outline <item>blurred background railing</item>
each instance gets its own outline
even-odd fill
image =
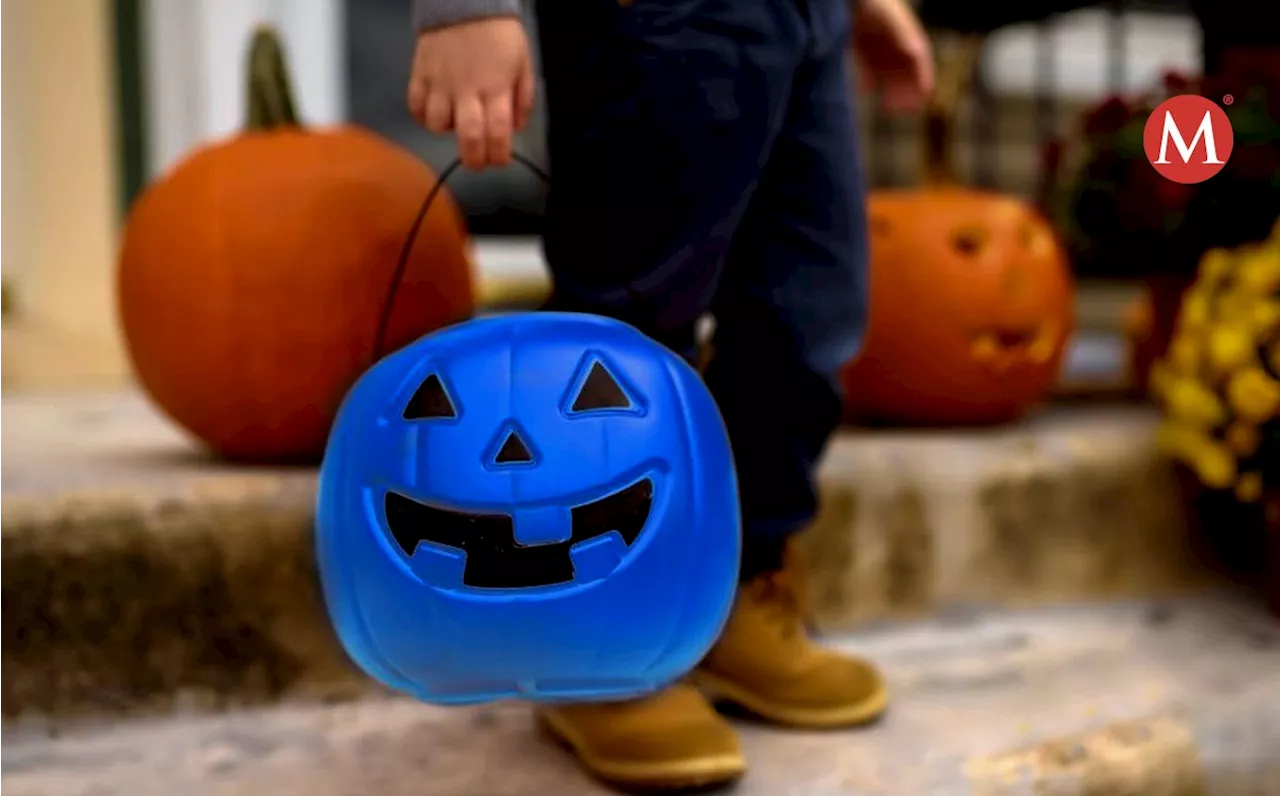
[[[1165,70],[1197,74],[1201,66],[1200,29],[1187,3],[1176,0],[1097,3],[1015,3],[1012,25],[983,14],[982,4],[962,4],[978,10],[961,14],[950,8],[958,4],[935,1],[921,5],[926,21],[967,32],[989,33],[971,93],[958,107],[957,164],[963,177],[970,183],[1034,197],[1043,188],[1042,157],[1045,142],[1068,136],[1085,108],[1115,94],[1139,91],[1157,83]],[[350,117],[415,150],[437,168],[453,157],[451,141],[418,129],[403,111],[403,78],[413,44],[404,27],[407,0],[345,0],[346,82]],[[536,232],[543,187],[519,170],[483,175],[461,175],[454,189],[478,234],[516,234]],[[887,117],[867,102],[863,120],[868,143],[869,177],[873,187],[911,185],[920,171],[919,117]],[[519,146],[540,159],[544,116],[540,108]],[[1082,5],[1041,22],[1019,22],[1021,18]],[[952,30],[934,28],[934,38],[956,37]]]
[[[72,17],[109,23],[116,88],[124,197],[200,141],[232,132],[242,120],[243,89],[239,67],[247,31],[263,18],[276,22],[282,30],[292,58],[301,106],[311,121],[323,123],[349,118],[404,144],[439,168],[453,155],[451,140],[421,131],[404,112],[404,81],[413,40],[407,25],[408,0],[76,0]],[[971,94],[960,106],[957,160],[964,178],[974,184],[1033,196],[1042,186],[1041,151],[1046,140],[1069,135],[1084,108],[1112,95],[1140,91],[1156,83],[1167,69],[1196,74],[1202,66],[1200,29],[1186,0],[1133,0],[1090,4],[1059,1],[1049,7],[1087,6],[1040,21],[1001,25],[989,33]],[[535,232],[543,188],[519,170],[478,175],[460,175],[454,188],[478,235]],[[875,187],[911,184],[918,170],[918,119],[886,117],[872,109],[863,116],[869,139],[870,178]],[[936,0],[921,7],[926,20],[950,27],[989,27],[999,23],[970,12],[962,16]],[[16,0],[4,12],[15,37],[27,18],[42,14],[39,2]],[[519,144],[526,152],[540,157],[544,117],[539,111]],[[1042,3],[1019,4],[1019,18],[1045,11]]]
[[[242,60],[249,30],[259,22],[275,23],[290,53],[301,112],[314,124],[348,120],[368,126],[414,151],[437,169],[454,155],[452,140],[421,131],[404,111],[404,83],[412,45],[407,0],[9,0],[4,3],[4,180],[5,384],[122,379],[126,372],[112,309],[111,272],[120,220],[128,203],[146,181],[161,173],[192,147],[237,129],[243,116]],[[1068,177],[1076,164],[1082,112],[1111,96],[1145,92],[1170,71],[1196,76],[1219,46],[1219,34],[1205,38],[1196,14],[1213,17],[1221,30],[1238,0],[1202,4],[1173,0],[1137,0],[1084,3],[1061,0],[983,4],[925,0],[920,11],[940,47],[958,36],[981,36],[981,57],[969,90],[956,109],[955,158],[962,180],[1037,200],[1052,214],[1070,214]],[[538,231],[544,188],[522,168],[478,174],[458,173],[451,187],[475,235],[528,236]],[[920,172],[920,119],[884,117],[867,102],[863,119],[872,187],[912,185]],[[1136,279],[1140,273],[1080,258],[1077,276]],[[516,146],[542,161],[542,106]],[[517,267],[541,268],[526,252]]]
[[[967,184],[1036,198],[1045,188],[1043,153],[1046,143],[1070,137],[1086,109],[1111,96],[1140,92],[1156,84],[1167,70],[1197,74],[1201,65],[1199,28],[1186,2],[1174,0],[1092,3],[1068,2],[1019,4],[1009,11],[1021,18],[1056,7],[1064,9],[1045,20],[1006,24],[978,13],[962,14],[956,4],[936,1],[921,4],[922,17],[934,26],[932,35],[941,44],[965,34],[983,38],[983,53],[969,90],[957,107],[956,161]],[[870,103],[871,148],[877,153],[870,177],[875,187],[911,185],[919,172],[918,118],[885,115]]]

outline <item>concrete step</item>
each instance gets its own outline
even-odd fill
[[[820,472],[822,507],[816,523],[801,539],[811,561],[817,622],[826,629],[842,629],[883,616],[919,615],[940,607],[971,604],[1014,605],[1162,593],[1196,587],[1206,576],[1189,546],[1174,478],[1153,444],[1157,418],[1148,408],[1135,406],[1053,407],[1024,421],[995,429],[939,431],[847,429],[833,441]]]
[[[884,667],[896,702],[881,724],[858,731],[823,733],[789,732],[740,723],[753,769],[737,791],[740,796],[814,796],[998,794],[1189,796],[1193,794],[1244,796],[1280,793],[1280,630],[1252,608],[1225,598],[1205,597],[1030,610],[956,613],[924,621],[883,623],[830,639],[832,644],[870,657]],[[10,725],[3,735],[4,782],[11,796],[231,796],[422,796],[511,796],[537,793],[583,796],[608,792],[579,773],[565,753],[534,732],[528,707],[510,704],[447,710],[379,694],[337,705],[290,702],[268,709],[205,715],[195,712],[107,725],[83,722],[52,737],[41,722]]]
[[[63,717],[94,711],[134,712],[193,701],[211,708],[253,704],[288,696],[324,698],[362,694],[369,684],[354,672],[334,640],[317,590],[311,535],[315,474],[309,469],[233,468],[207,459],[135,393],[5,395],[2,487],[3,715]],[[1152,441],[1156,417],[1144,408],[1057,407],[1014,425],[992,430],[942,431],[846,430],[835,439],[821,471],[823,507],[818,521],[802,541],[811,559],[817,626],[835,633],[875,619],[916,616],[969,605],[1015,606],[1191,592],[1211,581],[1185,546],[1172,480]]]

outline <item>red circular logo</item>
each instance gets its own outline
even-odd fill
[[[1234,142],[1233,130],[1225,111],[1214,102],[1200,95],[1179,95],[1166,100],[1154,110],[1145,123],[1143,141],[1146,157],[1158,173],[1168,179],[1181,184],[1196,184],[1211,178],[1222,170],[1231,154]]]

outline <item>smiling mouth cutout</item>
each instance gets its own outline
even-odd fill
[[[984,328],[972,336],[970,346],[971,353],[976,361],[1002,370],[1019,362],[1043,364],[1053,357],[1057,335],[1056,325],[1048,322],[1030,326],[1000,326]]]
[[[617,532],[627,548],[631,547],[647,522],[653,503],[654,487],[652,479],[644,478],[630,486],[594,501],[571,508],[571,537],[563,541],[526,545],[516,541],[514,520],[511,514],[466,512],[429,505],[395,492],[387,492],[385,500],[386,517],[391,534],[404,554],[412,559],[421,541],[462,551],[465,555],[462,584],[472,588],[517,589],[541,587],[572,583],[577,575],[571,552],[575,546]]]

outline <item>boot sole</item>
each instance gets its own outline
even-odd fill
[[[575,756],[587,771],[607,783],[625,788],[649,791],[679,791],[708,789],[728,785],[740,779],[746,772],[746,759],[740,754],[725,754],[659,762],[638,762],[601,759],[587,752],[587,742],[567,723],[544,711],[537,711],[539,725],[554,740]]]
[[[704,671],[696,671],[690,675],[690,681],[712,701],[727,701],[773,724],[806,729],[834,729],[855,727],[872,723],[880,718],[886,711],[889,703],[888,691],[883,686],[858,703],[825,708],[799,707],[771,702],[733,682]]]

